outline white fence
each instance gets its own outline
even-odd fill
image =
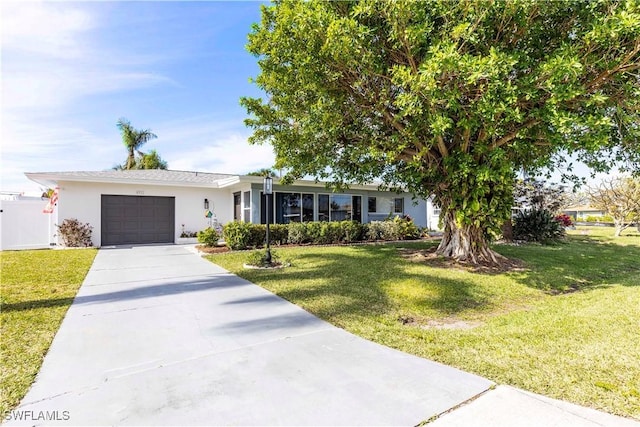
[[[47,203],[47,199],[35,198],[18,198],[14,200],[0,200],[0,250],[38,249],[43,248],[49,248],[51,242],[55,242],[54,236],[56,232],[57,208],[52,215],[41,213]]]

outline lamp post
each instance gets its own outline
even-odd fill
[[[270,265],[272,261],[270,249],[270,234],[269,225],[270,221],[269,208],[270,204],[269,202],[269,198],[272,194],[273,190],[272,186],[273,184],[273,180],[269,173],[268,175],[265,176],[264,181],[263,191],[265,195],[266,207],[266,249],[265,262]]]

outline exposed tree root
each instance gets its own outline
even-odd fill
[[[482,229],[481,228],[468,225],[460,227],[453,221],[448,221],[445,227],[445,231],[442,239],[436,251],[436,254],[462,262],[479,265],[498,265],[508,259],[491,249],[488,245]]]

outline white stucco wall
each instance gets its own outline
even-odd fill
[[[434,230],[442,230],[439,224],[439,214],[440,210],[434,204],[430,198],[427,202],[427,220],[429,229]]]
[[[89,223],[93,228],[92,239],[94,246],[101,246],[101,195],[155,196],[175,197],[175,239],[179,238],[184,223],[184,230],[194,232],[204,229],[209,225],[209,221],[204,214],[204,198],[209,199],[209,210],[215,213],[219,222],[224,224],[233,218],[233,202],[231,192],[226,189],[220,189],[193,187],[183,187],[152,185],[66,182],[59,182],[60,191],[58,206],[58,219],[59,223],[68,218],[75,218],[84,223]]]
[[[51,214],[46,214],[42,212],[49,200],[37,198],[35,199],[19,200],[0,200],[0,250],[12,250],[49,248],[51,243],[55,241],[53,236],[56,232],[55,221],[56,223],[57,209]]]

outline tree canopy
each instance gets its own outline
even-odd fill
[[[161,169],[165,170],[169,167],[166,161],[162,159],[155,149],[153,149],[147,153],[141,153],[141,156],[137,159],[136,164],[137,169]]]
[[[328,2],[284,0],[262,7],[262,18],[249,35],[248,50],[257,56],[261,72],[254,81],[265,93],[267,98],[243,98],[241,102],[252,116],[245,123],[253,129],[252,143],[272,143],[276,154],[276,168],[287,168],[289,179],[308,175],[337,184],[381,181],[387,188],[403,188],[418,196],[433,196],[444,212],[445,233],[437,252],[462,260],[495,262],[496,254],[488,249],[485,236],[510,215],[515,170],[533,171],[565,164],[573,155],[600,172],[614,165],[626,170],[640,171],[640,77],[640,8],[637,0],[553,1],[522,0],[502,1],[462,0]]]
[[[155,149],[148,153],[145,153],[140,150],[142,146],[152,139],[158,138],[150,129],[144,129],[140,130],[136,129],[131,125],[130,121],[124,118],[120,118],[116,124],[121,133],[122,141],[126,148],[128,153],[127,159],[122,166],[116,166],[116,169],[167,169],[168,166],[166,161],[163,161]]]
[[[251,176],[262,176],[260,177],[272,176],[274,175],[273,171],[269,168],[261,168],[261,169],[247,173],[246,175]]]

